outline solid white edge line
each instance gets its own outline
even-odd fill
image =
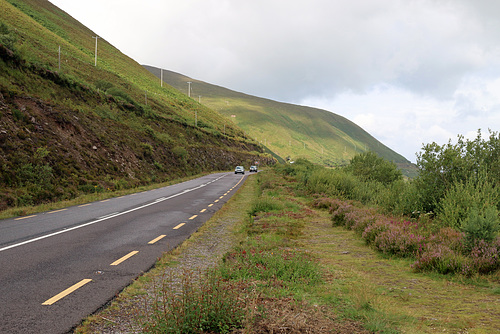
[[[106,220],[132,212],[136,211],[141,209],[161,202],[181,195],[198,189],[202,187],[201,186],[190,189],[178,193],[165,198],[162,198],[152,202],[136,208],[114,214],[80,225],[69,228],[66,228],[62,230],[32,239],[27,240],[19,243],[0,248],[0,252],[20,246],[44,239],[77,229],[95,224],[100,222]],[[219,180],[226,175],[223,175],[215,180]]]

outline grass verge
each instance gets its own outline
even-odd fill
[[[143,276],[128,288],[107,309],[87,320],[77,333],[94,333],[110,331],[126,324],[136,331],[155,333],[219,332],[226,333],[424,333],[446,332],[451,333],[491,333],[500,331],[499,283],[494,281],[477,280],[475,284],[453,280],[448,277],[412,272],[407,260],[384,257],[369,247],[353,232],[332,226],[329,214],[311,207],[309,199],[299,194],[293,179],[285,179],[270,169],[251,177],[225,206],[192,237],[176,250],[164,256],[155,269]],[[229,321],[215,315],[208,307],[212,297],[224,301],[220,308],[238,316]],[[198,249],[203,250],[193,256],[203,262],[210,262],[204,269],[193,269],[184,255]],[[214,240],[227,245],[226,249],[212,250]],[[216,234],[224,223],[227,228],[223,238]],[[228,311],[227,306],[237,308],[241,313]],[[172,270],[182,275],[173,278]],[[280,205],[262,205],[262,203],[279,203]],[[201,317],[202,309],[210,315]],[[215,252],[217,257],[210,263]]]

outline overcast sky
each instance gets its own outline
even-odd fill
[[[485,138],[489,130],[500,131],[500,1],[492,0],[141,0],[51,0],[58,6],[139,63],[155,66],[181,73],[194,78],[245,93],[280,101],[322,108],[341,115],[353,121],[392,149],[414,162],[424,143],[436,142],[441,145],[455,140],[459,134],[473,139],[480,128]]]

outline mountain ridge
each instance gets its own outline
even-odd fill
[[[223,87],[192,78],[176,72],[163,69],[163,81],[187,95],[188,86],[192,89],[192,95],[194,99],[198,98],[201,103],[230,118],[249,135],[282,158],[305,158],[317,163],[333,166],[345,165],[355,154],[372,151],[386,159],[397,163],[401,165],[410,164],[408,160],[379,141],[353,122],[344,117],[322,109],[275,101],[239,92]],[[142,65],[149,71],[161,79],[161,69],[150,65]]]

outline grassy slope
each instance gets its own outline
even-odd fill
[[[270,156],[263,153],[262,147],[224,117],[167,85],[162,88],[156,77],[100,37],[98,41],[98,62],[94,67],[95,33],[47,1],[37,0],[0,0],[0,21],[4,23],[16,40],[10,51],[0,45],[0,210],[10,206],[25,205],[70,198],[89,191],[132,187],[137,185],[163,181],[206,171],[231,169],[236,164],[249,164],[255,160],[270,161]],[[114,92],[102,88],[103,84],[113,86]],[[58,53],[61,47],[61,67],[59,70]],[[40,177],[42,170],[46,177]]]
[[[343,164],[350,160],[355,154],[370,150],[375,152],[386,159],[398,163],[407,163],[406,159],[378,141],[360,127],[343,117],[324,110],[279,102],[248,95],[190,78],[174,72],[163,70],[163,81],[187,94],[187,82],[191,81],[192,96],[200,99],[202,104],[206,105],[228,117],[255,139],[283,158],[289,156],[293,159],[303,157],[315,162],[331,165]],[[160,78],[160,70],[150,66],[144,67]]]

